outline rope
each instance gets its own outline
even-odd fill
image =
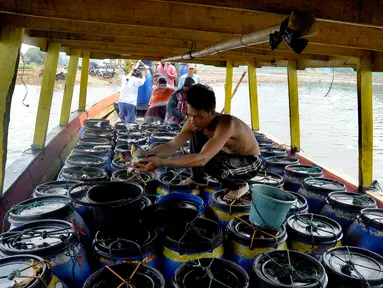
[[[118,278],[123,282],[117,286],[117,288],[121,288],[124,284],[125,285],[130,288],[135,288],[133,284],[131,282],[134,276],[138,270],[142,262],[139,262],[132,273],[128,279],[125,279],[119,275],[119,274],[114,271],[108,266],[106,266],[107,269]]]
[[[196,259],[186,263],[188,264],[185,265],[189,265],[193,267],[194,268],[200,268],[204,274],[204,275],[198,278],[203,278],[208,277],[209,279],[209,284],[208,288],[211,288],[213,281],[219,284],[224,287],[228,288],[232,288],[215,278],[213,273],[211,269],[211,267],[213,263],[216,258],[212,258],[208,266],[202,266],[199,259],[198,258],[196,263]]]
[[[249,227],[253,229],[253,233],[251,239],[250,245],[249,247],[251,251],[254,248],[253,245],[254,240],[257,232],[259,232],[270,237],[274,239],[276,243],[276,249],[279,245],[279,242],[276,236],[262,230],[259,227],[255,226],[244,220],[239,217],[235,216],[235,218],[239,220],[243,223],[249,226]]]
[[[22,204],[14,205],[11,209],[7,211],[3,219],[2,228],[2,233],[4,233],[5,226],[5,222],[8,218],[10,213],[15,212],[13,213],[18,213],[26,209],[34,208],[43,206],[45,205],[41,202],[39,201],[35,201],[27,204]]]
[[[335,74],[335,70],[336,69],[332,68],[333,75],[332,76],[332,80],[329,88],[327,92],[324,96],[325,97],[327,97],[331,90],[333,85]]]
[[[47,260],[43,260],[36,263],[34,263],[34,259],[32,259],[32,264],[22,269],[21,270],[17,269],[13,271],[8,275],[2,276],[0,276],[0,279],[4,279],[6,278],[11,281],[13,280],[14,282],[15,287],[24,287],[28,285],[33,279],[37,279],[41,281],[44,285],[47,288],[49,287],[42,277],[35,275],[41,271],[41,267],[36,267],[39,265],[43,263],[47,263],[49,265],[50,269],[51,270],[52,270],[52,266],[50,262]],[[21,275],[21,271],[22,272],[27,270],[31,268],[34,268],[33,274],[29,276]],[[21,282],[16,281],[14,278],[27,278],[28,280]]]
[[[194,220],[189,223],[186,224],[185,228],[185,232],[180,238],[177,242],[177,248],[179,252],[180,255],[181,253],[181,241],[185,238],[188,233],[192,231],[193,232],[198,236],[203,239],[207,241],[211,246],[211,250],[214,250],[213,241],[213,240],[208,238],[200,233],[200,231],[198,228],[194,227],[195,224],[198,219],[198,215]],[[214,234],[213,237],[211,238],[214,238]]]

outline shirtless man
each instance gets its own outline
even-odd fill
[[[247,181],[255,176],[261,167],[259,147],[252,130],[243,122],[234,116],[216,113],[215,109],[216,103],[214,91],[208,86],[198,84],[191,87],[186,95],[187,105],[187,120],[180,133],[169,142],[155,148],[156,156],[136,161],[133,166],[140,173],[149,172],[161,167],[192,167],[192,177],[186,181],[190,183],[206,183],[205,173],[219,180],[229,192],[223,199],[230,201],[239,198],[247,192],[249,188]],[[177,151],[184,144],[190,139],[190,155],[167,159]]]

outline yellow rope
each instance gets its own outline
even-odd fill
[[[108,266],[106,266],[107,269],[122,281],[124,281],[116,288],[120,288],[124,285],[127,284],[129,288],[136,288],[130,282],[142,263],[143,262],[139,262],[132,273],[130,277],[126,280],[119,275]]]
[[[27,278],[28,280],[20,282],[14,280],[14,283],[16,287],[23,287],[27,285],[34,279],[38,279],[46,286],[44,287],[48,287],[44,280],[39,276],[35,276],[41,271],[41,267],[37,267],[37,265],[39,265],[43,263],[47,263],[52,271],[52,266],[50,262],[47,260],[43,260],[36,263],[34,263],[34,259],[32,259],[32,264],[20,270],[20,272],[22,272],[28,269],[32,268],[34,269],[33,273],[34,274],[30,276],[16,275],[15,274],[14,278]]]

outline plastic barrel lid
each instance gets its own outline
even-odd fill
[[[309,206],[307,206],[308,204],[307,199],[303,196],[301,194],[289,191],[286,192],[290,192],[288,193],[293,194],[297,199],[296,203],[294,204],[290,210],[292,213],[304,210],[305,209]]]
[[[272,186],[279,187],[283,185],[283,177],[277,174],[263,171],[259,171],[256,176],[250,179],[249,182],[253,184],[263,184]]]
[[[158,237],[158,233],[154,230],[143,228],[138,228],[130,230],[128,229],[121,231],[98,231],[95,236],[93,244],[95,247],[110,257],[126,257],[141,256],[140,253],[145,254],[151,251],[155,248]],[[139,250],[137,244],[138,244],[140,248]]]
[[[49,284],[52,278],[52,273],[49,264],[45,262],[35,265],[25,270],[24,269],[43,260],[42,258],[34,255],[20,255],[18,256],[11,256],[0,259],[0,286],[4,288],[11,287],[16,287],[14,281],[18,281],[19,283],[28,282],[28,285],[18,286],[19,287],[24,287],[28,288],[33,287],[45,287],[44,282]],[[13,275],[13,271],[20,271],[20,276],[41,277],[41,281],[40,279],[12,277],[1,277],[2,276]],[[57,288],[64,287],[62,286],[57,286]]]
[[[116,180],[121,181],[129,181],[138,182],[142,184],[145,184],[150,181],[154,180],[154,174],[150,173],[138,174],[134,173],[130,173],[125,169],[121,169],[123,170],[119,170],[113,173],[112,177]]]
[[[89,189],[97,185],[97,183],[89,184],[91,183],[82,183],[71,187],[68,192],[68,198],[75,203],[85,206],[89,206],[92,204],[86,196]]]
[[[91,124],[105,125],[109,125],[110,123],[111,122],[107,119],[103,119],[89,118],[90,119],[85,119],[83,122],[84,125]]]
[[[110,153],[112,146],[110,145],[76,145],[72,150],[73,153],[81,154],[85,154],[104,155]]]
[[[65,160],[66,164],[70,165],[83,166],[87,166],[102,167],[107,165],[107,160],[101,157],[83,154],[80,154],[76,155],[71,155]]]
[[[29,199],[25,201],[19,203],[11,208],[11,211],[9,215],[10,219],[12,219],[17,222],[19,221],[38,220],[38,219],[45,218],[49,216],[53,218],[58,218],[60,215],[69,213],[73,210],[69,205],[68,198],[65,196],[55,195],[53,196],[46,196],[35,198]]]
[[[163,185],[182,186],[188,187],[193,185],[187,185],[181,184],[182,181],[187,179],[190,178],[191,175],[190,174],[185,172],[180,172],[170,171],[164,173],[159,176],[159,182],[163,184]]]
[[[249,221],[249,215],[243,215],[239,217],[241,219],[236,218],[232,219],[228,224],[226,228],[229,238],[234,239],[235,241],[247,246],[251,249],[255,247],[273,247],[275,248],[287,240],[286,226],[282,224],[278,229],[269,229],[254,225]],[[252,238],[255,230],[256,232],[253,241]],[[253,246],[251,248],[250,246],[252,242]],[[274,237],[269,236],[273,235]]]
[[[186,200],[185,201],[176,199],[178,200],[167,201],[148,206],[141,210],[140,217],[143,224],[147,227],[162,227],[170,225],[183,225],[194,220],[198,217],[199,208],[196,204]]]
[[[94,167],[70,167],[66,168],[63,168],[60,173],[60,177],[63,179],[72,180],[78,180],[83,182],[96,181],[104,181],[109,179],[109,178],[106,172],[102,169],[101,169]]]
[[[119,277],[116,277],[110,270],[111,269],[118,275],[123,279],[129,279],[134,272],[134,276],[129,283],[131,287],[160,288],[165,288],[165,281],[162,275],[158,270],[148,266],[142,263],[137,269],[137,263],[120,263],[120,264],[109,266],[109,268],[103,268],[99,270],[90,276],[84,284],[83,288],[106,288],[117,287],[123,283]],[[129,287],[127,283],[125,287]]]
[[[112,160],[112,165],[113,167],[117,167],[120,170],[124,169],[126,164],[121,158],[117,158]],[[131,159],[133,158],[129,157],[127,157]]]
[[[340,240],[343,235],[341,226],[335,221],[327,217],[321,215],[313,214],[303,214],[299,215],[293,215],[288,218],[287,223],[287,229],[290,236],[293,234],[297,234],[301,236],[307,237],[310,241],[314,240],[314,244],[322,243],[327,241],[332,242],[336,242]]]
[[[375,228],[379,229],[383,229],[383,209],[373,208],[368,208],[361,210],[361,218],[364,224],[375,227]]]
[[[58,220],[47,219],[43,220],[34,221],[24,224],[0,235],[0,251],[6,255],[31,254],[43,257],[58,254],[64,249],[75,243],[78,243],[78,238],[76,233],[69,222]]]
[[[80,183],[82,183],[78,181],[53,181],[51,182],[47,182],[39,185],[34,189],[34,193],[33,197],[49,196],[54,195],[61,195],[66,196],[68,191],[71,187]]]
[[[110,140],[106,138],[88,137],[83,137],[78,140],[78,144],[81,145],[106,145],[110,144]]]
[[[303,187],[307,189],[317,189],[325,191],[341,191],[346,189],[346,187],[344,183],[332,179],[322,178],[306,178],[303,183]]]
[[[244,288],[249,287],[249,277],[244,269],[234,262],[227,260],[215,258],[202,258],[204,259],[193,260],[182,264],[176,271],[172,279],[173,287],[182,288],[209,287],[229,287]],[[224,285],[220,284],[224,282]]]
[[[364,208],[376,208],[377,204],[375,200],[369,196],[364,194],[360,194],[353,192],[345,192],[341,191],[343,192],[331,192],[328,197],[327,199],[330,205],[333,206],[335,205],[344,207],[350,209],[354,210],[359,211]]]
[[[265,155],[265,156],[269,155],[287,156],[288,154],[286,150],[281,148],[269,147],[263,147],[259,149],[261,150],[260,151],[261,155]]]
[[[323,176],[323,169],[318,166],[301,165],[297,164],[299,165],[289,165],[285,167],[285,173],[291,174],[299,176],[306,176],[319,177]]]
[[[225,191],[218,191],[213,194],[211,201],[211,205],[212,205],[226,211],[230,211],[233,213],[243,212],[250,209],[251,203],[251,194],[247,193],[233,203],[227,201],[222,198],[229,192]]]
[[[99,131],[100,132],[94,131],[85,131],[83,135],[82,134],[82,138],[94,137],[97,138],[105,138],[110,140],[114,138],[114,134],[113,132],[109,132]]]
[[[323,266],[319,261],[310,256],[300,252],[291,250],[284,250],[280,251],[275,251],[261,254],[255,258],[251,271],[254,276],[256,283],[262,287],[304,287],[317,288],[326,287],[328,282],[327,275]]]
[[[339,280],[336,282],[344,284],[346,280],[349,287],[361,287],[360,284],[366,280],[369,284],[369,286],[380,287],[383,285],[383,258],[379,255],[371,251],[357,247],[349,247],[338,247],[332,248],[325,252],[322,257],[322,263],[330,275],[330,273]]]
[[[265,160],[265,165],[270,164],[274,166],[277,165],[285,166],[295,164],[299,164],[299,160],[296,158],[285,156],[270,156],[272,157],[267,157]]]
[[[152,134],[151,139],[158,141],[162,141],[167,142],[171,140],[177,135],[176,133],[168,132],[158,132],[160,133],[156,133]]]
[[[204,218],[199,218],[188,225],[167,226],[164,230],[164,245],[173,250],[180,251],[181,253],[199,253],[205,251],[212,251],[223,243],[223,231],[219,224],[212,220]]]

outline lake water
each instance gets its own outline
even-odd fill
[[[329,83],[300,84],[299,89],[300,120],[301,130],[301,146],[304,153],[319,164],[332,169],[351,179],[357,179],[358,162],[357,95],[355,84],[334,84],[328,96],[324,97],[329,87]],[[26,102],[30,107],[23,106],[21,102],[25,92],[25,87],[17,84],[12,102],[11,115],[8,144],[8,157],[7,166],[13,162],[22,152],[28,149],[33,140],[33,133],[40,89],[36,86],[28,86],[29,91]],[[287,83],[258,83],[258,91],[260,115],[260,125],[261,131],[274,136],[283,143],[290,144],[288,97],[288,90]],[[383,180],[383,126],[383,86],[374,85],[373,95],[374,99],[374,179]],[[250,124],[250,109],[247,84],[242,84],[238,90],[232,102],[232,114]],[[87,107],[105,97],[117,91],[117,88],[88,87]],[[49,130],[58,125],[59,121],[63,91],[55,91],[53,100],[49,126]],[[224,91],[223,84],[213,84],[217,99],[217,110],[221,111],[224,101]],[[72,111],[77,109],[79,87],[76,85],[72,105]]]

